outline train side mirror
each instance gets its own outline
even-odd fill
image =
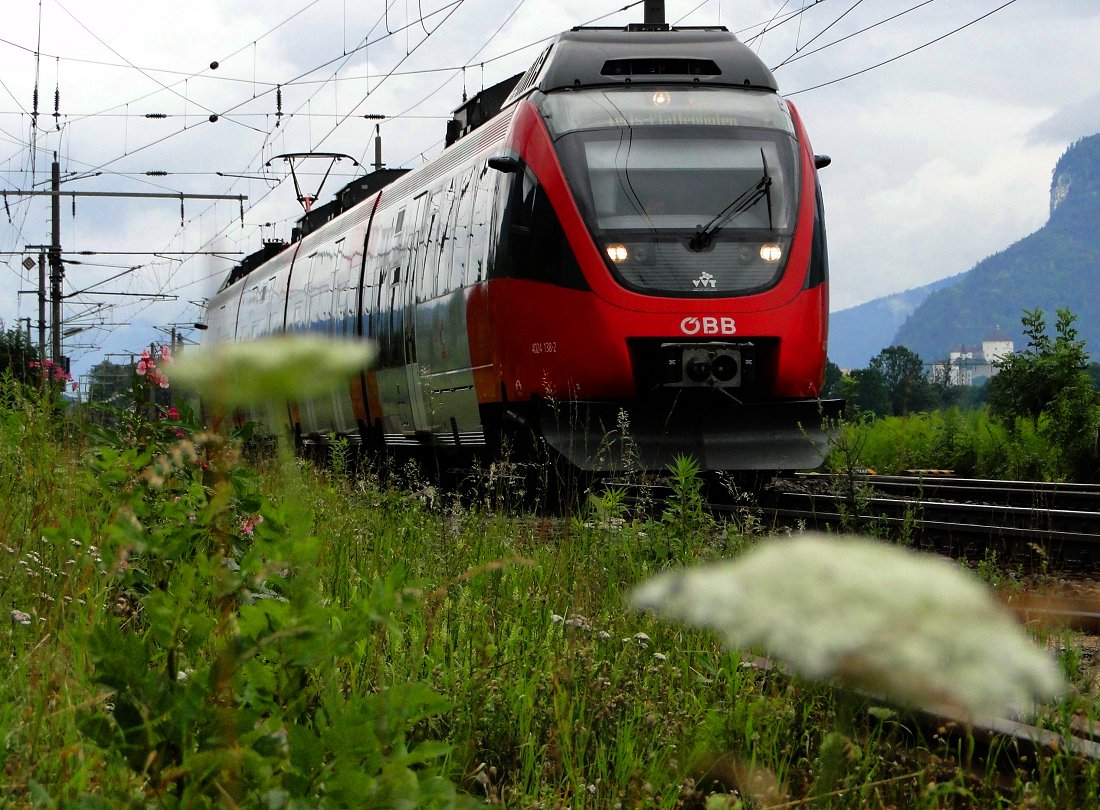
[[[495,156],[488,159],[488,166],[498,171],[505,173],[521,173],[523,169],[521,161],[515,157],[505,156]]]
[[[831,157],[827,155],[814,155],[814,160],[815,168],[819,170],[828,167],[832,161]]]

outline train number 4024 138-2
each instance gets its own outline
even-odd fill
[[[534,355],[556,353],[557,351],[557,341],[543,341],[541,342],[534,342],[531,346],[531,353]]]

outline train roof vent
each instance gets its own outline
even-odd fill
[[[501,108],[507,107],[535,87],[547,62],[548,57],[553,47],[553,43],[539,55],[531,66],[519,79],[516,85],[502,104]]]
[[[714,76],[721,75],[721,70],[713,60],[692,58],[630,58],[607,60],[604,64],[600,74],[606,76],[642,76],[665,75],[698,76]]]

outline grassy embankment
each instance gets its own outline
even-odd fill
[[[134,419],[111,434],[52,412],[39,393],[4,384],[0,400],[0,592],[11,619],[3,624],[10,652],[0,680],[1,806],[56,806],[447,806],[470,795],[512,807],[710,807],[743,806],[1082,807],[1097,804],[1100,766],[1057,754],[1011,769],[1007,757],[974,758],[966,737],[942,739],[895,714],[859,711],[855,697],[744,663],[706,632],[688,631],[625,607],[629,589],[666,566],[731,555],[762,539],[750,520],[715,525],[698,510],[690,475],[683,476],[679,502],[663,519],[633,520],[619,512],[613,497],[575,520],[511,516],[496,497],[476,506],[448,503],[430,508],[379,478],[353,480],[291,461],[245,464],[230,446],[172,420]],[[1076,697],[1049,713],[1055,725],[1075,711],[1096,715],[1092,695]]]

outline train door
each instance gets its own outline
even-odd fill
[[[413,248],[409,255],[408,271],[404,280],[402,322],[405,366],[410,414],[414,431],[422,432],[430,429],[416,344],[415,314],[420,292],[418,288],[430,283],[425,274],[425,264],[428,252],[432,249],[430,237],[438,215],[438,194],[423,193],[416,200],[416,213],[412,235]]]
[[[409,210],[402,209],[396,216],[393,248],[389,251],[378,293],[380,361],[377,377],[386,441],[391,444],[406,444],[424,427],[425,419],[418,375],[413,312],[415,307],[415,275],[419,257],[423,254],[421,229],[427,208],[427,193],[415,198]]]
[[[331,288],[324,276],[323,266],[325,259],[324,249],[318,249],[307,256],[306,283],[303,291],[302,310],[300,326],[303,332],[325,332],[325,298],[331,298]],[[326,409],[315,399],[311,398],[298,403],[301,419],[303,433],[310,434],[323,430],[326,425]]]
[[[352,337],[350,333],[351,319],[350,305],[352,284],[352,271],[349,257],[345,248],[346,238],[342,237],[334,243],[332,283],[329,324],[327,332],[330,337],[338,339],[348,340]],[[332,421],[330,426],[338,433],[345,434],[355,429],[355,423],[351,416],[346,390],[338,387],[329,396],[331,403]]]

